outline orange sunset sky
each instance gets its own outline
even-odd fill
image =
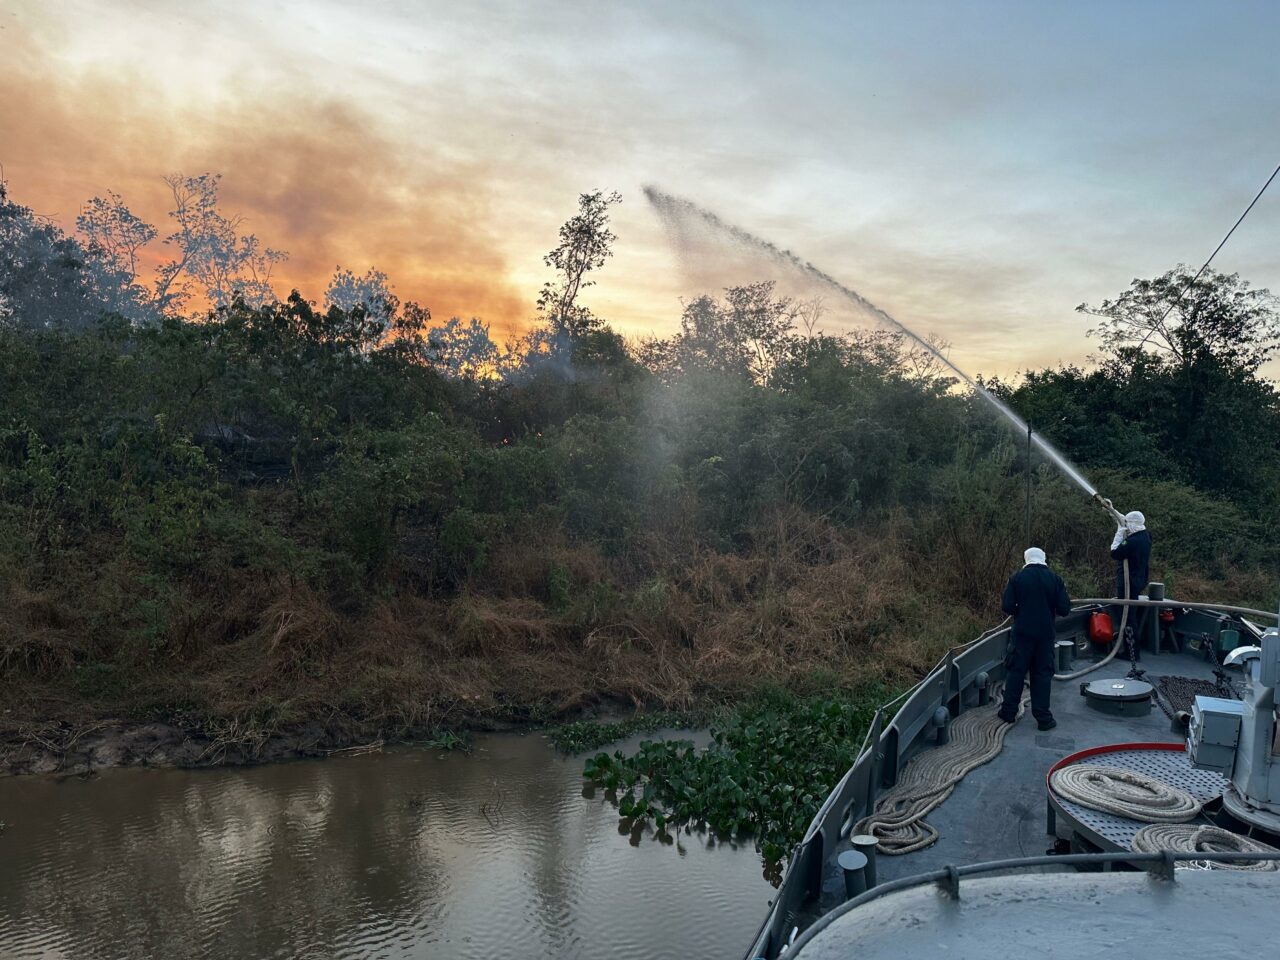
[[[223,206],[268,244],[290,251],[276,287],[319,298],[335,266],[387,271],[397,295],[427,304],[437,318],[480,316],[503,335],[526,326],[547,271],[541,260],[583,190],[619,190],[625,201],[615,212],[616,252],[588,296],[594,309],[629,337],[670,332],[679,319],[680,299],[727,283],[768,278],[771,267],[705,246],[677,253],[640,191],[654,183],[809,259],[918,330],[946,338],[955,359],[975,373],[1007,375],[1031,366],[1084,360],[1093,349],[1074,305],[1115,294],[1132,279],[1205,258],[1280,158],[1280,69],[1272,47],[1280,15],[1268,4],[763,3],[413,2],[0,2],[0,160],[12,197],[70,227],[82,202],[111,188],[164,233],[167,173],[221,172]],[[1214,265],[1280,289],[1280,202],[1268,194]]]

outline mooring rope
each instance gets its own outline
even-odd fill
[[[887,855],[902,855],[930,846],[938,839],[938,831],[923,819],[950,795],[957,783],[971,771],[993,759],[1001,751],[1004,738],[1013,725],[999,720],[997,713],[1000,697],[996,695],[997,705],[989,708],[971,708],[951,722],[949,743],[930,750],[905,767],[896,784],[880,797],[874,813],[860,820],[854,827],[854,833],[875,835],[878,839],[877,850]],[[1024,697],[1018,708],[1018,717],[1025,711],[1027,701]]]
[[[1280,850],[1257,840],[1214,826],[1185,824],[1152,824],[1139,830],[1132,843],[1133,852],[1152,853],[1166,850],[1181,853],[1244,852],[1274,853]],[[1232,861],[1212,863],[1208,866],[1214,869],[1257,871],[1275,871],[1278,866],[1277,861]]]
[[[1066,799],[1096,810],[1147,823],[1181,823],[1191,820],[1200,813],[1202,803],[1185,791],[1133,770],[1089,764],[1075,764],[1058,770],[1051,776],[1051,784],[1054,791]]]

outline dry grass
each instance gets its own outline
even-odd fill
[[[24,673],[37,678],[53,677],[70,669],[74,665],[75,654],[68,625],[56,598],[47,593],[31,591],[16,583],[0,585],[0,675]]]
[[[1009,566],[968,550],[967,530],[933,542],[925,554],[909,522],[897,515],[851,531],[795,508],[783,508],[759,517],[739,552],[719,552],[683,539],[642,538],[624,557],[607,557],[588,546],[545,534],[506,544],[496,552],[479,586],[449,597],[400,588],[353,617],[298,581],[244,577],[191,588],[193,614],[170,624],[170,636],[139,661],[124,627],[115,635],[85,635],[89,620],[66,616],[72,600],[7,588],[0,609],[0,693],[6,700],[5,728],[69,717],[76,724],[107,716],[176,719],[212,735],[214,752],[256,753],[275,732],[305,723],[320,724],[340,741],[412,736],[435,728],[562,717],[604,702],[676,709],[746,696],[765,684],[811,689],[911,682],[948,649],[997,619],[998,593]],[[108,659],[113,646],[124,659],[101,690],[84,680],[84,662]],[[1181,596],[1222,596],[1221,585],[1184,579],[1178,584]],[[1257,576],[1240,576],[1231,593],[1263,595]]]

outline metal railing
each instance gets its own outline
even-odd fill
[[[978,683],[985,673],[985,682],[1001,679],[1009,629],[1003,624],[961,647],[951,649],[921,681],[877,710],[860,753],[812,819],[804,838],[791,853],[778,893],[747,954],[747,959],[776,957],[796,919],[820,895],[823,863],[856,821],[873,811],[881,789],[893,786],[904,759],[930,727],[930,722],[938,706],[946,706],[955,717],[979,698]],[[1062,634],[1070,634],[1082,628],[1084,612],[1060,620]],[[887,711],[901,701],[901,705],[886,723]]]
[[[881,789],[893,786],[904,761],[931,729],[930,722],[937,708],[944,705],[953,719],[980,699],[983,686],[1003,679],[1003,664],[1009,633],[1007,622],[960,647],[952,649],[921,681],[877,710],[861,751],[814,816],[801,843],[792,851],[777,895],[745,958],[775,958],[798,919],[820,896],[824,863],[856,821],[873,812]],[[1071,614],[1057,621],[1058,639],[1083,637],[1088,616],[1099,607],[1097,600],[1078,601]],[[1186,606],[1173,600],[1164,604],[1175,609]],[[888,710],[901,701],[900,705],[887,722]]]

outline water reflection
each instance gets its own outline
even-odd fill
[[[537,735],[480,737],[472,757],[412,749],[243,770],[193,771],[109,771],[89,781],[38,779],[0,781],[0,820],[9,825],[0,838],[0,956],[142,958],[159,957],[740,957],[773,895],[754,852],[620,822],[608,800],[582,788],[579,759],[558,757]]]

